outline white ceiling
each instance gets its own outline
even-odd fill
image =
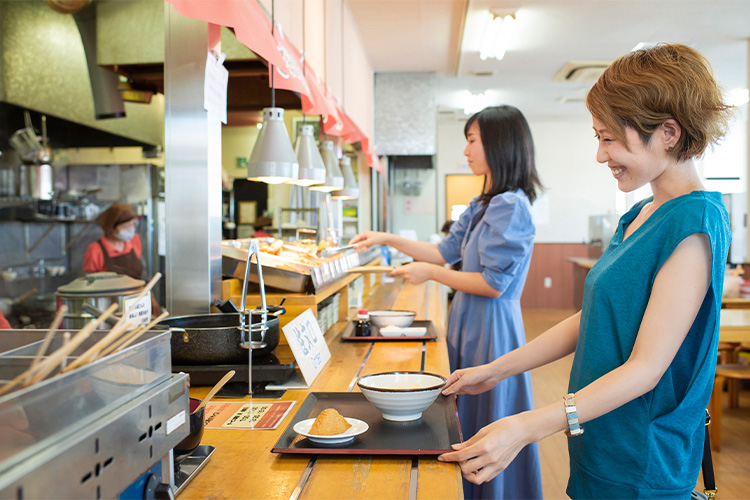
[[[638,42],[676,42],[690,44],[707,56],[720,83],[727,89],[748,87],[747,47],[750,36],[750,0],[400,0],[346,0],[351,8],[375,72],[427,71],[439,73],[437,95],[439,108],[444,112],[460,108],[460,93],[485,91],[495,104],[505,103],[517,106],[529,117],[563,119],[588,116],[582,100],[591,84],[553,81],[554,77],[567,61],[610,61],[632,49]],[[477,21],[477,13],[489,10],[516,10],[517,26],[516,36],[503,60],[480,60],[477,49],[472,47],[471,39],[481,28]],[[472,76],[473,72],[495,72],[490,76]]]

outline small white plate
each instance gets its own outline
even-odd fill
[[[363,433],[369,429],[369,425],[365,422],[357,419],[345,417],[345,420],[352,426],[344,432],[339,434],[326,436],[310,434],[309,431],[316,418],[311,418],[298,422],[293,426],[293,430],[299,434],[304,436],[314,443],[324,445],[336,445],[348,443],[354,439],[354,437]]]
[[[387,326],[379,328],[379,333],[384,337],[411,337],[426,336],[427,332],[427,327],[407,327],[403,328],[392,326]]]

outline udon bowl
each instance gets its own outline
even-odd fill
[[[420,419],[423,413],[436,399],[446,383],[446,379],[438,375],[422,372],[405,372],[389,372],[366,375],[359,378],[357,384],[363,394],[374,406],[380,410],[384,419],[394,421],[408,421]]]
[[[370,322],[380,329],[387,326],[394,326],[403,328],[408,327],[412,324],[417,313],[413,311],[397,310],[376,310],[369,312]]]

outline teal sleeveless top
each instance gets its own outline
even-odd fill
[[[695,320],[674,359],[654,389],[617,409],[584,424],[584,435],[568,438],[571,471],[567,492],[572,499],[688,499],[698,477],[703,452],[705,410],[711,394],[717,355],[719,320],[725,266],[731,236],[727,213],[720,192],[695,191],[664,203],[623,242],[623,233],[650,198],[637,204],[621,218],[608,248],[590,271],[585,281],[583,305],[578,338],[568,390],[574,393],[626,362],[630,355],[658,272],[680,242],[692,234],[703,233],[709,237],[712,254],[711,283]]]

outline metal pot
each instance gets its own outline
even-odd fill
[[[166,319],[158,324],[172,328],[171,349],[173,365],[179,366],[234,364],[246,364],[248,360],[248,349],[241,347],[240,313],[219,313],[176,317]],[[279,320],[277,316],[287,312],[283,307],[267,306],[270,312],[266,324],[268,328],[262,340],[267,344],[264,348],[254,349],[252,354],[259,355],[270,353],[279,344]],[[260,313],[253,312],[251,324],[256,325],[261,322]],[[253,332],[252,340],[261,341],[260,332]]]
[[[145,282],[112,272],[103,272],[86,275],[58,288],[56,295],[60,300],[62,305],[66,305],[68,310],[63,321],[63,328],[70,329],[81,329],[92,319],[98,316],[83,308],[85,304],[102,311],[107,309],[113,304],[118,304],[120,314],[127,309],[129,298],[133,298],[141,292]],[[100,325],[101,330],[110,327],[106,325]],[[147,304],[150,310],[150,298]]]

